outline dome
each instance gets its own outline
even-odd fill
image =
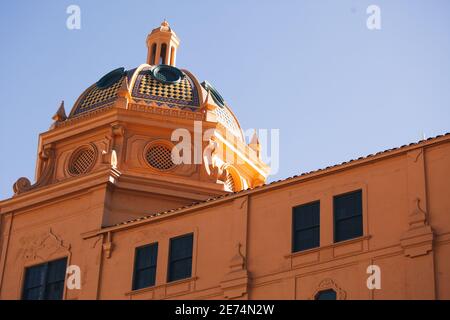
[[[199,85],[192,75],[175,67],[167,65],[162,65],[154,66],[143,64],[137,68],[126,71],[122,68],[116,69],[108,73],[95,83],[88,88],[77,100],[69,116],[74,117],[84,113],[110,106],[118,97],[118,92],[126,78],[128,86],[127,88],[133,100],[149,103],[153,102],[160,106],[165,105],[171,108],[187,109],[191,111],[198,111],[200,107],[199,92]]]
[[[214,112],[217,117],[217,121],[243,141],[243,135],[239,123],[218,91],[207,81],[200,83],[189,71],[180,69],[174,66],[161,64],[157,65],[142,64],[137,68],[126,70],[122,67],[111,71],[85,90],[75,103],[68,118],[74,118],[84,114],[112,106],[119,96],[119,90],[125,88],[134,103],[152,104],[159,107],[172,108],[194,112],[201,112],[207,102],[216,105]]]
[[[110,71],[84,91],[75,103],[68,117],[70,119],[79,118],[92,112],[96,112],[112,107],[117,102],[116,106],[123,105],[124,97],[126,101],[124,108],[130,103],[141,106],[150,106],[154,108],[164,108],[175,109],[200,114],[188,115],[192,119],[201,119],[211,121],[216,121],[242,141],[244,141],[243,133],[237,119],[218,90],[210,83],[206,81],[200,83],[194,75],[185,69],[180,69],[175,66],[177,51],[180,41],[165,19],[158,28],[153,29],[146,39],[147,49],[147,62],[136,68],[128,70],[122,67]],[[55,121],[57,122],[66,118],[64,109],[55,116]]]

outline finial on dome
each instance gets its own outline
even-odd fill
[[[161,24],[161,27],[169,27],[170,26],[167,20],[164,18],[164,20]]]
[[[51,118],[55,121],[54,122],[50,128],[50,129],[54,129],[58,123],[65,121],[67,118],[67,117],[64,106],[64,100],[62,100],[60,105],[57,111],[53,117]]]
[[[59,122],[66,120],[67,118],[64,106],[64,100],[62,100],[60,105],[56,113],[55,114],[52,118],[54,121]]]

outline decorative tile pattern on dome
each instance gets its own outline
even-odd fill
[[[199,107],[199,100],[197,90],[192,80],[186,75],[178,82],[173,84],[163,83],[153,78],[150,73],[148,68],[143,68],[137,77],[132,93],[133,98],[156,101],[158,106],[166,105],[172,108],[175,107],[183,109],[188,109],[195,112]]]
[[[239,137],[240,137],[241,133],[239,126],[236,120],[229,110],[225,107],[223,108],[219,107],[215,109],[215,112],[218,118],[218,121],[234,134]]]
[[[107,105],[111,103],[115,100],[117,96],[117,92],[121,85],[123,81],[124,77],[121,78],[121,79],[109,87],[104,89],[100,89],[94,85],[85,95],[82,99],[79,105],[75,111],[73,115],[75,115],[89,111],[97,108],[102,105]]]

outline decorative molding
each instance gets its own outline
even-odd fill
[[[92,118],[97,115],[103,113],[104,113],[112,109],[114,103],[110,103],[100,108],[91,110],[80,114],[74,117],[71,117],[66,120],[65,121],[56,123],[55,126],[57,128],[70,126],[86,120]]]
[[[128,77],[124,77],[124,79],[121,84],[117,92],[117,98],[115,104],[116,107],[119,108],[127,109],[129,101],[131,100],[131,95],[129,90]]]
[[[110,163],[111,167],[117,169],[118,162],[117,155],[116,151],[113,149],[111,153]]]
[[[43,162],[41,171],[36,183],[32,184],[28,178],[24,177],[19,178],[13,185],[14,197],[20,194],[46,185],[50,183],[54,172],[56,159],[55,155],[54,144],[49,144],[44,146],[42,151],[39,154],[39,159]]]
[[[125,296],[129,296],[131,300],[138,296],[143,296],[147,299],[151,300],[160,299],[158,300],[170,298],[181,295],[194,292],[195,290],[195,283],[198,277],[194,277],[188,278],[153,286],[131,291],[125,293]]]
[[[416,157],[412,160],[416,163],[423,154],[423,148],[420,148],[420,150],[419,148],[414,156]]]
[[[111,124],[111,132],[113,137],[123,137],[125,134],[125,127],[123,124],[115,122]]]
[[[249,274],[246,267],[246,257],[242,254],[241,250],[242,244],[238,243],[236,247],[236,254],[231,258],[229,266],[230,271],[226,274],[220,285],[223,291],[224,298],[228,299],[232,299],[241,297],[247,294],[248,290],[249,278]]]
[[[310,299],[315,300],[318,293],[322,291],[329,290],[334,290],[336,293],[336,299],[339,300],[345,300],[347,296],[346,292],[339,286],[337,284],[334,280],[330,278],[326,278],[320,282]]]
[[[202,113],[185,110],[182,110],[174,108],[170,108],[156,105],[157,104],[153,102],[149,104],[141,103],[129,103],[128,107],[130,110],[148,113],[160,115],[167,115],[173,117],[185,119],[202,121],[204,117]]]
[[[111,131],[110,132],[110,136],[111,142],[109,150],[107,157],[107,164],[111,165],[113,168],[117,168],[124,162],[124,158],[123,154],[126,148],[126,129],[125,125],[119,122],[113,122],[110,126]]]
[[[203,154],[203,158],[204,168],[210,181],[215,182],[220,181],[224,182],[227,178],[227,173],[223,161],[217,156],[220,154],[219,145],[213,136],[209,140],[207,145],[204,150]]]
[[[409,216],[409,230],[402,235],[400,242],[406,256],[412,258],[424,255],[433,250],[433,245],[434,233],[428,221],[428,214],[420,205],[420,198],[414,199],[413,212]]]
[[[70,244],[66,244],[60,237],[55,234],[51,228],[50,228],[48,232],[40,235],[20,239],[21,244],[23,248],[22,258],[26,260],[34,260],[47,261],[57,254],[60,253],[70,254],[71,246]]]

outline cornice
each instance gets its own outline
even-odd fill
[[[0,214],[4,214],[9,212],[27,208],[27,207],[39,204],[43,202],[89,189],[102,184],[113,183],[120,176],[120,172],[113,168],[108,168],[106,169],[98,170],[84,176],[71,178],[32,190],[2,201],[0,203]]]

